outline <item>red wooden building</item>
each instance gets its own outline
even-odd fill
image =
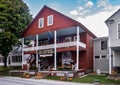
[[[23,48],[22,55],[22,63],[23,69],[27,63],[28,61],[30,64],[30,66],[34,66],[38,67],[38,62],[42,63],[41,64],[41,69],[44,70],[51,70],[51,66],[53,70],[59,70],[62,68],[70,68],[72,65],[73,63],[74,67],[73,70],[78,70],[83,69],[88,70],[93,68],[93,50],[92,39],[96,37],[92,32],[91,32],[83,25],[81,23],[74,20],[46,6],[45,5],[33,20],[24,31],[22,35],[22,40],[23,40],[22,44]]]

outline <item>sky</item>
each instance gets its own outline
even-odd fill
[[[108,36],[108,28],[105,23],[106,18],[107,19],[119,9],[120,9],[120,0],[22,0],[26,3],[30,10],[30,12],[33,16],[33,19],[37,14],[40,10],[41,10],[44,5],[45,5],[61,13],[62,13],[67,16],[72,18],[77,21],[81,23],[86,27],[93,33],[98,37],[101,37]]]

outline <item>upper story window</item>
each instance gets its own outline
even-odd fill
[[[40,28],[44,27],[44,18],[40,18],[39,20],[38,27]]]
[[[118,25],[118,39],[120,39],[120,22]]]
[[[49,15],[47,18],[47,26],[53,25],[53,15]]]
[[[101,50],[107,50],[107,40],[103,40],[105,41],[101,41]]]

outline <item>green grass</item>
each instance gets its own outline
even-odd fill
[[[58,76],[46,76],[45,79],[55,80],[59,80],[61,78]]]
[[[8,76],[9,74],[9,70],[10,68],[9,67],[5,68],[4,67],[0,67],[0,76]]]
[[[120,81],[118,81],[107,79],[107,76],[105,75],[88,75],[88,76],[81,78],[73,78],[74,83],[75,82],[88,83],[93,83],[95,79],[96,81],[96,79],[99,80],[100,84],[120,84]]]
[[[69,82],[73,82],[84,83],[93,83],[95,79],[99,80],[100,84],[120,84],[120,81],[118,81],[107,79],[107,76],[105,75],[87,75],[87,76],[80,78],[73,78],[73,80]],[[60,78],[61,77],[49,76],[47,77],[46,78],[46,79],[59,80]]]

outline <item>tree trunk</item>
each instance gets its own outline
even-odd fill
[[[8,67],[7,66],[7,58],[8,57],[4,56],[4,68]]]

